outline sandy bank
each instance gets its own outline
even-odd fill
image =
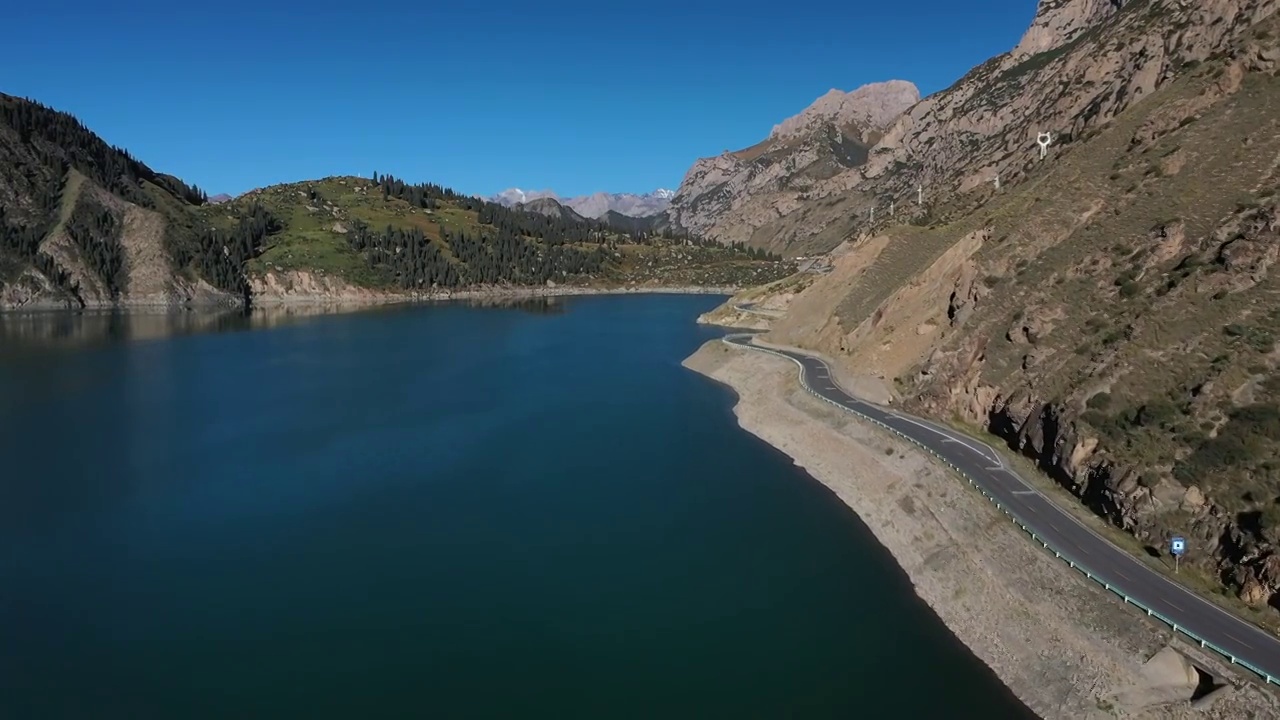
[[[688,359],[684,365],[733,388],[740,395],[735,411],[741,426],[787,454],[834,493],[863,520],[911,578],[917,592],[953,632],[1029,706],[1044,718],[1280,718],[1280,706],[1272,695],[1231,673],[1217,660],[1182,642],[1039,549],[975,490],[905,442],[809,395],[797,384],[797,366],[784,359],[712,341]],[[1145,662],[1168,644],[1234,685],[1212,695],[1207,707],[1193,707],[1188,701],[1191,673],[1168,663],[1168,652],[1144,668]]]

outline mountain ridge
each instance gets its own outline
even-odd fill
[[[539,199],[550,198],[588,218],[599,219],[611,211],[626,216],[639,218],[658,215],[666,211],[676,191],[660,188],[648,193],[613,193],[599,192],[579,196],[561,197],[551,190],[525,191],[518,188],[510,188],[487,198],[492,201],[512,208]]]
[[[1280,422],[1280,234],[1280,4],[1274,0],[1148,0],[1118,4],[1084,0],[1042,0],[1033,24],[1014,49],[977,66],[951,87],[912,106],[886,127],[861,164],[797,188],[785,171],[765,185],[731,184],[736,167],[705,187],[721,186],[695,224],[721,239],[737,237],[788,254],[821,253],[829,271],[749,291],[731,302],[758,302],[778,315],[777,319],[746,318],[727,304],[709,318],[722,323],[768,325],[766,340],[822,352],[846,372],[876,386],[912,412],[982,432],[1029,460],[1063,494],[1157,557],[1164,557],[1171,535],[1184,535],[1189,545],[1181,573],[1274,633],[1280,626],[1280,490]],[[673,207],[682,227],[696,201],[683,187]],[[1045,131],[1053,138],[1042,154],[1036,136]]]
[[[246,306],[260,300],[337,298],[358,301],[417,298],[495,287],[731,286],[787,272],[787,264],[741,248],[724,248],[667,228],[620,229],[553,206],[514,210],[429,183],[411,184],[387,175],[373,179],[339,176],[256,189],[234,198],[208,197],[204,191],[151,168],[101,139],[72,116],[26,99],[0,94],[0,309],[231,305]]]
[[[892,121],[921,100],[919,90],[909,81],[894,80],[868,84],[847,93],[832,89],[800,112],[776,125],[767,137],[752,147],[697,160],[686,173],[667,211],[673,226],[730,244],[743,242],[776,251],[787,249],[787,243],[778,241],[775,233],[763,238],[754,235],[767,221],[779,219],[798,207],[814,188],[869,164],[871,149],[880,141]]]

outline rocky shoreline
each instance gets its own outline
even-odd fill
[[[779,357],[735,348],[713,340],[685,361],[685,366],[732,388],[739,395],[734,411],[742,427],[785,453],[856,513],[910,577],[917,593],[964,644],[1036,713],[1045,718],[1280,718],[1280,704],[1272,694],[1128,608],[1034,546],[987,501],[930,458],[899,439],[813,398],[796,382],[796,365]],[[1192,663],[1226,686],[1192,703],[1198,679]]]
[[[506,300],[593,295],[684,294],[732,295],[742,288],[726,286],[630,286],[608,287],[572,286],[496,286],[456,290],[435,291],[424,293],[405,293],[346,288],[339,291],[279,292],[253,296],[253,307],[300,307],[323,306],[345,308],[372,307],[382,305],[423,303],[456,300]],[[178,311],[222,310],[238,307],[240,303],[222,302],[185,302],[175,298],[171,301],[150,298],[143,300],[125,300],[114,303],[91,303],[78,308],[65,302],[38,300],[19,305],[0,303],[0,312],[99,311],[155,312]]]
[[[601,295],[656,294],[693,294],[732,295],[741,289],[733,287],[665,286],[597,287],[569,286],[508,287],[500,286],[424,293],[383,293],[352,297],[323,294],[297,294],[255,297],[252,303],[259,307],[280,305],[337,303],[344,304],[383,304],[416,303],[470,299],[507,299],[516,300],[530,298]]]

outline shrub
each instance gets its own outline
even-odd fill
[[[1090,397],[1086,402],[1086,406],[1091,409],[1105,410],[1110,406],[1112,398],[1109,392],[1099,392]]]

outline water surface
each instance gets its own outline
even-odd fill
[[[56,315],[0,317],[0,715],[7,718],[490,717],[1016,718],[1029,715],[912,594],[909,583],[852,512],[781,454],[736,427],[731,391],[681,367],[680,361],[717,333],[692,321],[721,300],[706,296],[579,297],[522,308],[416,307],[290,320]]]

